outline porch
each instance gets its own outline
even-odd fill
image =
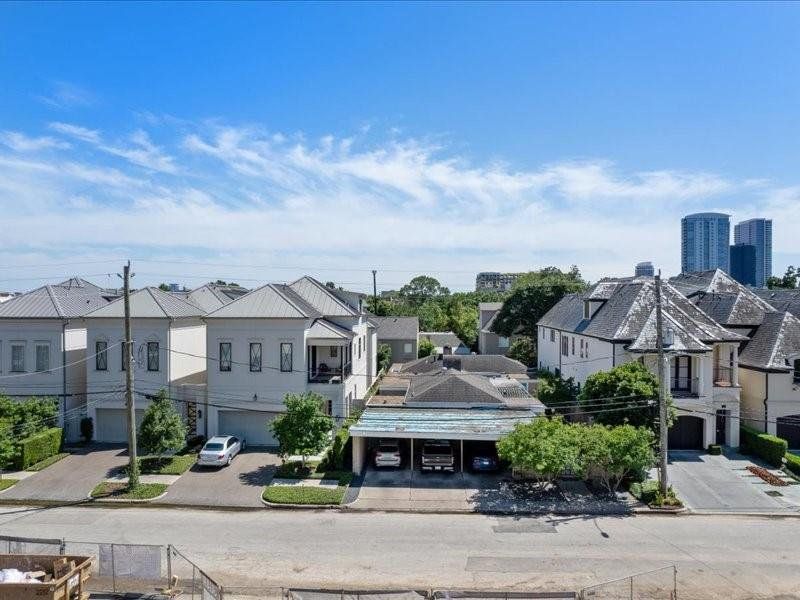
[[[351,344],[327,344],[316,344],[307,346],[307,363],[308,367],[307,382],[314,384],[340,384],[352,374]]]

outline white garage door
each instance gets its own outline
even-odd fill
[[[278,444],[267,425],[277,415],[269,413],[261,413],[253,411],[237,411],[221,410],[218,414],[218,435],[232,435],[246,440],[247,446],[277,446]]]
[[[126,409],[97,408],[96,412],[95,435],[95,440],[99,442],[109,442],[122,443],[127,442],[127,414]],[[138,430],[144,415],[144,409],[136,409],[136,426]]]

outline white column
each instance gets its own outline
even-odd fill
[[[709,359],[710,353],[705,354],[701,355],[696,359],[699,368],[697,369],[698,373],[698,378],[697,387],[699,396],[706,396],[705,385],[705,372]]]
[[[732,375],[732,380],[733,386],[739,386],[738,361],[738,344],[732,344],[731,347],[733,356]]]
[[[365,438],[361,437],[352,437],[352,470],[355,475],[359,475],[362,473],[364,466],[365,444]]]

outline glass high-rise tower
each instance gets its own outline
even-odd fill
[[[755,247],[755,287],[766,287],[766,281],[772,274],[772,219],[755,218],[738,223],[734,230],[734,245],[750,245]]]
[[[730,216],[722,213],[699,213],[685,216],[681,222],[681,271],[685,273],[718,269],[730,272]]]

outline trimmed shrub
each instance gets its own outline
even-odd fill
[[[17,455],[15,461],[15,467],[20,470],[24,470],[28,467],[57,454],[60,450],[63,442],[63,430],[60,428],[49,428],[20,441],[17,446]]]
[[[745,425],[740,425],[740,444],[746,447],[748,451],[761,458],[774,467],[780,467],[788,448],[787,442],[781,438],[760,432],[752,428]]]
[[[796,475],[800,476],[800,456],[790,453],[785,454],[786,466],[790,471]]]
[[[345,470],[348,466],[346,463],[347,458],[350,454],[348,451],[350,447],[349,441],[349,430],[350,426],[356,423],[361,413],[355,413],[346,419],[341,427],[338,429],[333,437],[332,443],[320,464],[317,470]]]
[[[94,436],[94,430],[93,419],[90,417],[83,417],[80,422],[80,427],[81,437],[83,437],[86,443],[91,442]]]
[[[708,447],[708,453],[711,455],[721,455],[722,453],[722,449],[720,445],[716,444],[710,444]]]

